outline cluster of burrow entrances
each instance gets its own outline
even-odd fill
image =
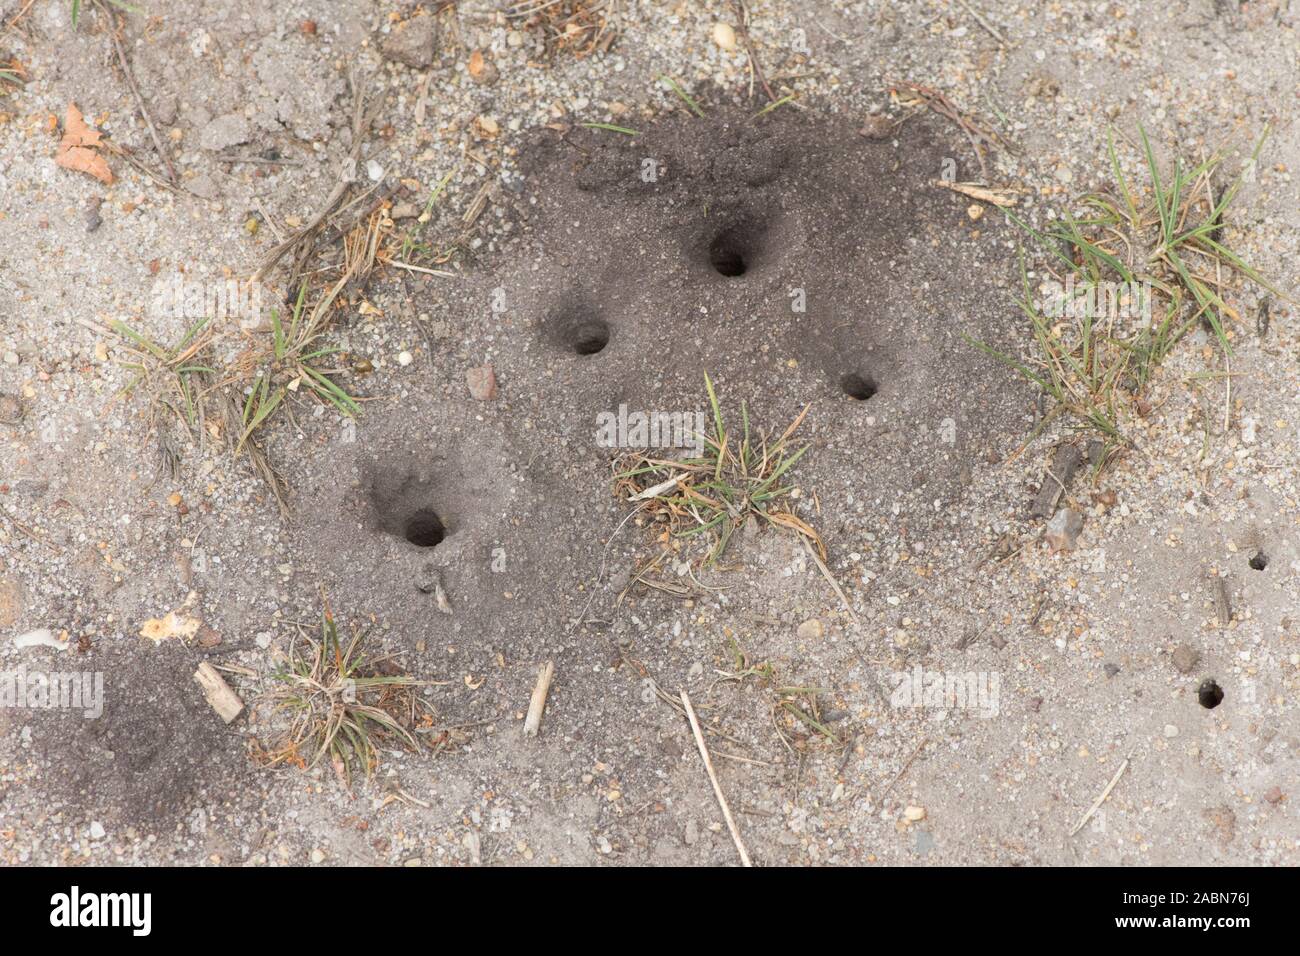
[[[1225,694],[1221,686],[1212,678],[1206,678],[1201,682],[1196,691],[1198,703],[1205,709],[1215,709],[1225,700]],[[1255,571],[1265,571],[1269,565],[1269,558],[1266,552],[1261,549],[1256,549],[1248,560],[1248,566]]]
[[[582,294],[571,294],[548,312],[541,320],[542,335],[553,347],[578,359],[588,359],[606,352],[615,330],[599,306]],[[743,278],[763,260],[768,230],[763,222],[740,217],[719,228],[703,246],[708,268],[718,276],[729,280]],[[875,377],[867,372],[850,370],[842,373],[834,381],[841,393],[853,402],[864,402],[874,398],[879,388]]]

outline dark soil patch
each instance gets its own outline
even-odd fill
[[[427,388],[391,410],[368,410],[355,447],[331,443],[296,464],[304,491],[298,512],[328,519],[298,522],[299,553],[338,607],[379,616],[392,641],[429,650],[413,656],[421,675],[455,679],[431,693],[452,720],[517,711],[542,660],[554,659],[561,675],[545,718],[576,768],[596,754],[648,779],[668,766],[645,741],[669,715],[644,694],[646,674],[676,687],[699,654],[660,629],[680,608],[680,599],[642,588],[623,593],[632,569],[654,549],[663,529],[625,520],[632,506],[609,494],[619,449],[597,444],[597,415],[621,409],[690,413],[708,408],[702,379],[709,372],[728,417],[738,424],[742,400],[754,425],[781,430],[811,402],[801,436],[812,445],[793,478],[807,494],[796,508],[824,537],[834,562],[880,528],[898,527],[903,547],[955,547],[979,533],[957,523],[966,466],[1028,428],[1026,393],[1013,376],[962,339],[964,333],[1008,349],[1015,314],[1009,296],[1012,257],[987,224],[975,235],[962,203],[928,183],[961,145],[925,118],[910,124],[900,145],[865,141],[843,124],[786,110],[758,120],[743,114],[667,122],[633,138],[597,131],[541,132],[526,152],[528,218],[500,258],[453,282],[431,283],[427,308],[453,332],[435,354]],[[726,610],[705,594],[716,620],[765,608],[769,595],[746,574],[736,574]],[[464,388],[464,372],[487,356],[503,384],[496,401],[473,402]],[[744,572],[778,532],[763,531],[736,544],[731,567]],[[433,547],[410,542],[408,529],[432,511],[446,535]],[[430,595],[412,584],[433,567],[454,610],[439,614]],[[506,313],[486,310],[494,290],[505,290]],[[647,157],[658,163],[655,183],[641,177]]]

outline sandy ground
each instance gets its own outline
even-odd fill
[[[168,159],[161,160],[99,11],[88,6],[74,32],[68,2],[5,3],[0,60],[17,60],[26,82],[0,94],[0,672],[101,674],[103,713],[6,705],[0,712],[0,854],[7,863],[368,864],[732,864],[738,859],[685,719],[665,699],[685,688],[702,714],[718,776],[750,853],[759,864],[1293,864],[1300,858],[1294,811],[1300,670],[1300,340],[1292,303],[1229,277],[1231,359],[1199,328],[1182,342],[1122,421],[1137,447],[1073,481],[1064,498],[1085,520],[1075,547],[1053,552],[1031,507],[1061,441],[1080,439],[1062,419],[1023,448],[1044,408],[1026,386],[943,330],[945,281],[974,329],[1031,356],[1030,334],[1008,293],[1016,233],[929,196],[915,232],[932,249],[876,276],[845,252],[842,301],[916,299],[935,340],[914,350],[883,340],[921,371],[855,406],[825,352],[769,331],[757,291],[734,309],[755,324],[667,339],[614,334],[594,365],[574,366],[548,304],[603,269],[597,308],[643,317],[663,287],[680,315],[696,300],[694,278],[653,286],[673,246],[634,235],[651,217],[641,206],[561,205],[572,169],[537,160],[536,144],[560,137],[591,149],[620,135],[577,125],[692,122],[661,76],[672,75],[712,121],[768,103],[743,46],[714,30],[737,19],[727,3],[617,3],[615,40],[586,56],[545,48],[538,30],[486,3],[461,2],[434,15],[405,3],[153,3],[126,18],[122,46]],[[1108,130],[1130,181],[1145,184],[1136,128],[1143,123],[1163,164],[1225,148],[1223,190],[1270,132],[1233,205],[1223,238],[1285,292],[1296,290],[1299,62],[1295,8],[1276,3],[986,5],[752,2],[749,35],[773,93],[857,145],[893,156],[897,182],[981,178],[1023,190],[1019,207],[1034,224],[1109,181]],[[151,419],[115,320],[161,343],[177,343],[190,322],[151,307],[161,283],[247,276],[324,202],[353,148],[351,77],[384,104],[357,155],[355,192],[378,185],[399,231],[449,172],[422,238],[462,249],[434,275],[388,267],[345,294],[331,333],[342,381],[366,403],[355,421],[303,390],[260,440],[288,486],[288,514],[220,432]],[[611,457],[570,414],[571,386],[607,410],[623,389],[653,407],[681,408],[700,368],[723,368],[728,416],[746,399],[773,425],[812,402],[793,512],[821,530],[846,607],[795,534],[746,534],[715,568],[697,543],[667,553],[657,589],[627,585],[661,543],[608,492]],[[435,717],[420,753],[385,752],[375,779],[344,786],[329,768],[265,770],[248,753],[276,724],[258,707],[223,725],[191,676],[207,659],[250,704],[267,691],[302,623],[318,619],[323,587],[341,622],[373,625],[373,639],[422,680]],[[888,88],[909,82],[939,90],[1012,144],[989,153],[987,176],[957,127],[891,100]],[[54,163],[70,102],[110,141],[111,185]],[[888,208],[776,191],[797,237],[816,236],[813,212],[888,218]],[[897,694],[914,676],[973,677],[986,692],[965,708]],[[431,550],[404,540],[412,516],[434,498],[452,533]],[[557,670],[540,736],[520,731],[535,676],[547,659]],[[814,297],[842,280],[815,240],[802,249]],[[194,634],[150,641],[140,631],[171,611],[202,624]],[[472,398],[465,375],[489,363],[500,373],[494,398]],[[770,299],[799,277],[797,260],[768,276]],[[217,358],[233,362],[254,332],[222,340]],[[683,147],[676,170],[728,142]],[[738,679],[733,648],[768,671]],[[906,123],[876,143],[872,115]],[[445,584],[452,614],[436,609],[434,578]],[[816,711],[821,734],[781,702]],[[1202,705],[1206,680],[1223,692],[1217,707]],[[55,647],[15,640],[46,628]],[[337,248],[316,265],[337,275]]]

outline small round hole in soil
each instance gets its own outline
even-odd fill
[[[1212,709],[1218,706],[1224,698],[1224,692],[1214,680],[1208,678],[1197,688],[1198,700],[1202,707]]]
[[[591,355],[596,354],[603,350],[609,342],[610,334],[608,324],[602,320],[594,319],[587,319],[575,323],[568,332],[569,344],[574,353],[580,355]]]
[[[710,247],[709,254],[710,263],[716,272],[725,277],[740,277],[747,271],[748,265],[743,239],[735,230],[727,230],[714,239]]]
[[[407,541],[419,547],[433,547],[441,543],[447,533],[445,527],[439,516],[432,509],[423,509],[416,512],[405,522],[404,535]]]
[[[840,381],[841,389],[846,395],[855,400],[862,401],[872,398],[876,394],[877,386],[872,378],[855,373],[844,374]]]
[[[1268,565],[1269,560],[1267,555],[1261,550],[1255,553],[1249,560],[1249,565],[1253,570],[1260,571],[1265,570]]]

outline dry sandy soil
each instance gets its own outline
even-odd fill
[[[0,675],[99,674],[103,708],[0,707],[0,859],[11,864],[733,864],[738,856],[678,697],[689,693],[744,845],[758,864],[1291,864],[1300,862],[1294,787],[1300,759],[1300,336],[1292,302],[1227,270],[1212,277],[1230,309],[1229,354],[1199,322],[1116,412],[1126,442],[1109,450],[1047,398],[971,340],[1034,362],[1042,358],[1017,299],[1022,245],[1033,285],[1060,266],[992,205],[934,184],[978,180],[1012,190],[1016,215],[1041,228],[1115,182],[1107,141],[1135,190],[1149,190],[1138,127],[1146,127],[1161,170],[1223,150],[1215,191],[1244,174],[1219,236],[1286,294],[1297,289],[1300,45],[1292,3],[1063,4],[750,2],[748,42],[730,2],[560,3],[554,17],[486,2],[152,2],[124,15],[87,3],[74,30],[69,1],[5,2],[0,51],[0,144]],[[718,559],[613,478],[630,460],[597,430],[618,409],[711,415],[706,371],[737,443],[742,413],[775,437],[806,408],[780,509],[816,532],[825,560],[792,528],[744,520]],[[420,681],[416,752],[385,741],[374,774],[344,781],[333,764],[264,766],[285,719],[270,706],[276,673],[318,628],[324,598],[340,625]],[[251,321],[217,321],[194,382],[204,417],[187,423],[170,375],[121,329],[171,349],[193,319],[158,308],[160,291],[248,277],[324,207],[339,182],[347,186],[308,257],[285,256],[262,275],[267,298]],[[281,405],[235,454],[271,305],[291,306],[296,269],[318,302],[376,235],[381,259],[339,287],[316,365],[359,402],[350,415],[281,363],[267,373]],[[111,184],[57,162],[72,103],[103,139],[80,146],[112,172]],[[192,676],[206,660],[248,706],[227,725]],[[1067,445],[1086,457],[1057,500],[1035,508]],[[540,666],[555,671],[538,736],[522,733]],[[907,84],[939,92],[996,145],[940,114]],[[972,698],[907,693],[916,682],[971,682]],[[1058,508],[1083,520],[1065,542],[1046,531]],[[358,91],[377,111],[354,123]]]

